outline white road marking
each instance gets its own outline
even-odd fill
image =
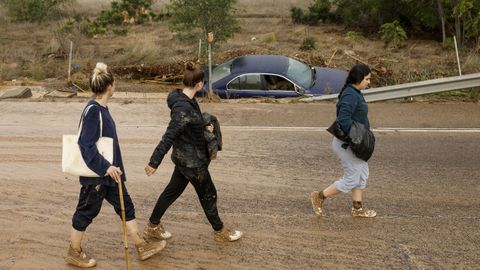
[[[431,133],[480,133],[480,128],[405,128],[385,127],[373,128],[373,132],[408,132]],[[291,127],[285,126],[281,127],[259,126],[221,126],[221,130],[246,131],[295,131],[326,132],[327,127]],[[166,128],[166,125],[119,125],[124,127],[145,128],[155,128],[159,127],[162,128]]]
[[[378,128],[373,128],[373,132],[388,132],[392,133],[399,132],[432,133],[480,133],[480,128],[415,128],[393,127],[380,127]],[[278,127],[272,126],[225,126],[221,126],[221,130],[238,131],[282,131],[305,132],[326,132],[327,127],[307,127],[285,126]],[[166,129],[168,125],[124,125],[120,124],[116,126],[130,128],[153,128]],[[29,127],[22,124],[4,124],[0,123],[0,127]]]

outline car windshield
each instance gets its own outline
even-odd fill
[[[287,77],[288,77],[294,80],[300,84],[303,88],[308,88],[311,86],[313,77],[312,69],[306,64],[294,59],[289,59],[289,63],[287,71]]]
[[[225,77],[231,73],[231,69],[233,60],[231,60],[227,62],[220,65],[216,67],[212,70],[212,83],[216,82]]]

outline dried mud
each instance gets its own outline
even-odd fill
[[[201,103],[202,109],[220,117],[224,139],[224,149],[211,165],[211,174],[218,190],[220,215],[227,224],[233,224],[246,235],[236,243],[222,244],[214,241],[212,230],[205,217],[192,187],[187,187],[186,191],[168,210],[163,220],[165,227],[175,235],[162,253],[144,262],[137,261],[132,242],[129,247],[134,269],[476,269],[480,263],[479,198],[479,133],[427,133],[377,132],[377,147],[370,164],[371,174],[364,201],[379,213],[376,219],[354,219],[349,216],[351,199],[349,195],[339,195],[326,202],[327,217],[315,218],[310,203],[310,192],[327,186],[340,176],[341,170],[330,147],[331,135],[319,129],[283,127],[325,127],[332,121],[335,110],[334,103],[296,104],[234,103]],[[0,182],[2,189],[0,212],[0,269],[77,269],[64,264],[68,244],[71,218],[76,204],[80,187],[77,179],[61,172],[61,134],[74,133],[83,102],[10,102],[0,102]],[[168,121],[169,113],[164,101],[124,103],[115,100],[109,107],[117,125],[128,180],[127,187],[134,201],[140,228],[144,226],[156,199],[167,183],[173,170],[172,162],[166,158],[155,175],[146,177],[143,170]],[[376,103],[370,105],[371,122],[374,127],[480,127],[480,109],[478,104],[468,103],[435,104],[403,103]],[[83,247],[99,261],[96,269],[124,269],[121,222],[106,201],[102,210],[87,231]]]

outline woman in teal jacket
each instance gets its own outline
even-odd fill
[[[341,192],[346,193],[351,191],[353,203],[351,213],[352,217],[363,217],[370,218],[376,216],[376,212],[365,207],[362,202],[362,197],[363,191],[366,187],[369,171],[368,163],[354,155],[347,143],[334,137],[332,143],[332,148],[340,160],[344,172],[341,178],[320,192],[316,191],[311,193],[311,201],[315,214],[322,217],[324,214],[322,207],[326,199]],[[368,106],[361,91],[367,88],[370,84],[371,72],[370,68],[363,64],[358,64],[351,69],[348,75],[345,85],[339,95],[339,99],[336,112],[337,120],[344,133],[348,134],[352,125],[353,121],[363,124],[366,128],[370,128],[368,117]]]

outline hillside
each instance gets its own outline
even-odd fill
[[[312,65],[334,67],[346,70],[359,61],[364,62],[375,68],[373,86],[379,86],[458,75],[454,49],[444,49],[439,42],[411,36],[403,48],[384,47],[383,42],[376,36],[363,36],[340,25],[324,24],[313,26],[293,24],[290,18],[289,6],[294,5],[304,8],[309,4],[299,0],[263,1],[242,0],[238,2],[241,31],[226,43],[220,44],[214,53],[214,62],[218,63],[235,56],[245,54],[279,54],[299,58]],[[171,65],[181,65],[183,61],[197,58],[198,43],[184,42],[174,39],[165,20],[141,25],[129,26],[127,36],[121,36],[109,33],[91,38],[81,36],[74,38],[78,47],[73,60],[75,68],[73,78],[80,84],[84,84],[88,73],[97,61],[103,61],[118,68],[133,65],[142,67],[154,65],[165,65],[167,74]],[[51,83],[64,82],[66,78],[67,61],[54,31],[65,21],[56,21],[40,24],[11,22],[5,16],[5,11],[0,12],[0,81],[22,80],[45,81]],[[465,50],[460,52],[463,74],[480,72],[480,55],[472,50]],[[108,1],[95,1],[88,0],[79,2],[73,9],[83,15],[93,17],[103,8],[108,6]],[[298,48],[305,37],[312,37],[316,39],[316,50],[304,52]],[[155,10],[161,10],[167,1],[156,1]],[[169,89],[171,85],[159,85],[155,88]],[[132,79],[127,73],[123,79]],[[59,37],[64,42],[68,37]]]

